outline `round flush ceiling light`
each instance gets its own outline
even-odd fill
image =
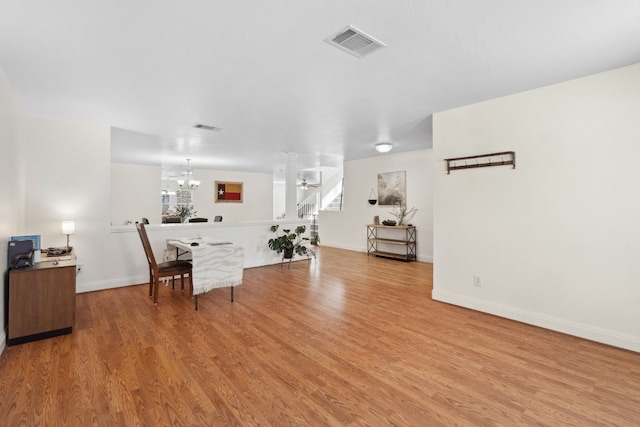
[[[390,142],[380,142],[375,144],[375,148],[378,152],[382,153],[386,153],[392,150],[393,144]]]

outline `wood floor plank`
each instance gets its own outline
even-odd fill
[[[311,425],[316,426],[413,425],[594,425],[623,426],[640,425],[640,354],[431,300],[433,265],[419,262],[407,263],[321,246],[315,259],[245,270],[243,284],[236,289],[235,302],[229,302],[229,289],[216,289],[199,297],[200,311],[193,310],[193,299],[180,290],[161,285],[157,307],[149,298],[146,284],[77,295],[76,325],[72,334],[6,348],[0,359],[0,425],[89,426],[192,426]]]

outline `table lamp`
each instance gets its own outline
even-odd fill
[[[75,230],[75,222],[73,221],[63,221],[62,224],[62,234],[65,234],[67,237],[67,242],[66,246],[68,251],[70,250],[69,241],[69,236],[70,234],[74,234]]]

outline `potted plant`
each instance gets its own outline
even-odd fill
[[[396,203],[390,212],[394,216],[395,216],[398,222],[398,225],[405,225],[405,221],[409,221],[418,210],[413,206],[410,210],[406,205],[402,205],[401,202]]]
[[[306,226],[302,225],[298,226],[292,233],[290,229],[282,229],[282,234],[278,233],[279,225],[274,225],[270,227],[271,232],[276,233],[276,237],[269,239],[268,244],[269,248],[277,252],[278,254],[283,253],[283,259],[292,259],[295,254],[310,256],[310,249],[302,243],[311,239],[302,236],[306,230]]]
[[[195,211],[195,209],[193,205],[178,205],[175,209],[175,215],[180,217],[183,224],[186,220],[192,216],[193,216],[197,215],[197,211]]]

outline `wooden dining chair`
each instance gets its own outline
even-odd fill
[[[175,277],[180,276],[181,280],[182,290],[184,290],[184,281],[185,275],[188,275],[190,296],[193,296],[192,264],[187,261],[182,260],[168,261],[157,264],[143,223],[137,223],[136,225],[147,259],[149,266],[149,298],[153,297],[154,305],[158,303],[159,278],[171,277],[175,288]]]

